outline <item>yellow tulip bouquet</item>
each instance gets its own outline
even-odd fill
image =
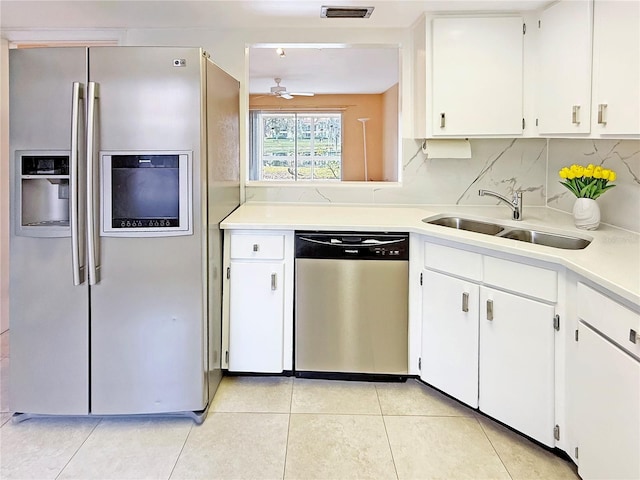
[[[569,167],[563,167],[559,172],[559,176],[565,180],[560,183],[570,190],[577,198],[585,198],[596,199],[607,190],[616,186],[608,183],[615,181],[616,177],[615,171],[590,164],[586,167],[574,164]]]

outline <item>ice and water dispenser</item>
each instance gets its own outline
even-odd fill
[[[69,152],[18,152],[17,165],[18,171],[16,177],[17,234],[25,236],[45,237],[52,236],[70,236],[69,221],[70,178],[69,173]]]

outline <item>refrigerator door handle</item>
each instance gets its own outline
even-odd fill
[[[70,186],[71,194],[70,217],[72,252],[73,285],[78,286],[84,282],[84,277],[80,263],[80,243],[79,220],[79,168],[78,159],[80,102],[83,96],[82,84],[78,82],[73,82],[72,87],[72,112],[71,135],[70,170]]]
[[[87,164],[86,168],[87,180],[87,256],[89,272],[89,285],[95,285],[100,280],[97,278],[96,229],[95,192],[95,182],[94,178],[95,174],[94,141],[95,131],[95,116],[96,104],[98,96],[98,85],[94,82],[89,82],[87,90],[87,121],[86,158]]]

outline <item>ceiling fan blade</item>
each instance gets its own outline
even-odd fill
[[[316,94],[309,92],[288,92],[287,91],[288,95],[301,96],[313,96]]]
[[[277,95],[281,98],[288,99],[286,100],[293,99],[293,96],[290,94],[286,92],[284,92],[279,95]]]

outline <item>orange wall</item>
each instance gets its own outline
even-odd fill
[[[250,109],[281,110],[302,110],[310,108],[342,111],[343,115],[342,148],[343,172],[342,181],[364,181],[364,148],[362,123],[357,118],[370,118],[366,123],[368,179],[378,181],[383,179],[383,94],[358,94],[356,95],[316,95],[312,97],[295,97],[290,100],[283,99],[271,96],[250,95]]]

